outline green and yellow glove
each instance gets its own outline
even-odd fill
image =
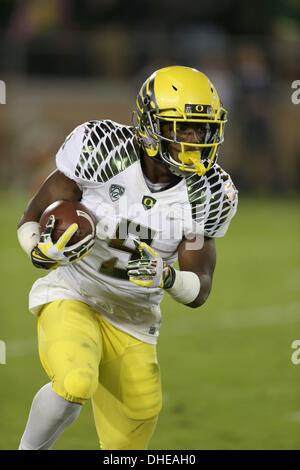
[[[31,253],[31,259],[33,264],[38,268],[47,269],[54,269],[61,265],[66,265],[72,263],[81,259],[90,252],[94,244],[94,239],[92,235],[88,235],[82,240],[70,246],[66,247],[67,244],[78,229],[78,225],[75,223],[70,225],[66,231],[62,234],[56,243],[53,243],[51,236],[55,225],[55,218],[52,214],[48,220],[39,242],[33,249]]]
[[[133,240],[140,254],[140,259],[129,261],[127,265],[127,271],[130,281],[137,285],[144,287],[157,288],[168,288],[169,278],[172,277],[172,268],[166,264],[157,252],[147,244],[138,240]]]

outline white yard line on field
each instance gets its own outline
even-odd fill
[[[230,312],[222,314],[222,318],[219,317],[215,324],[216,327],[228,329],[235,329],[254,328],[260,326],[267,326],[271,325],[292,323],[300,321],[300,302],[293,303],[282,305],[275,305],[262,308],[257,308],[245,311]]]
[[[33,355],[38,352],[37,351],[37,342],[35,338],[28,338],[30,339],[11,340],[6,342],[6,346],[7,360],[9,361],[10,358],[25,357],[23,356]]]
[[[245,329],[283,324],[300,323],[300,302],[282,305],[272,305],[261,308],[257,308],[246,310],[241,309],[237,311],[225,312],[215,317],[211,316],[203,322],[199,321],[198,325],[200,332],[221,329]],[[37,354],[37,341],[34,337],[29,339],[13,340],[6,342],[7,359],[27,356]],[[181,336],[187,334],[190,330],[195,328],[195,322],[186,317],[184,323],[180,321],[180,328],[176,330],[176,324],[173,331],[168,330],[168,335],[173,336]]]
[[[287,414],[287,419],[291,421],[296,421],[296,422],[300,421],[300,411],[296,411],[292,413],[291,412],[288,416]]]
[[[223,311],[220,314],[221,308],[217,315],[209,314],[209,316],[202,319],[193,317],[191,318],[185,317],[184,322],[181,318],[180,325],[173,324],[169,325],[168,331],[167,335],[178,336],[182,336],[198,328],[200,332],[235,329],[237,330],[288,324],[296,323],[300,323],[300,301],[294,303],[279,305],[271,305],[264,307],[249,309],[243,309],[232,311]]]

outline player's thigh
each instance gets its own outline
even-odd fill
[[[157,360],[155,346],[147,344],[134,340],[135,344],[125,350],[122,356],[110,361],[101,363],[100,370],[99,386],[93,398],[93,409],[98,435],[103,449],[146,449],[156,426],[157,418],[161,409],[162,401],[161,384],[159,366]]]
[[[139,344],[128,348],[122,358],[120,373],[120,380],[121,402],[124,413],[129,419],[138,420],[145,420],[150,419],[158,415],[161,409],[162,401],[160,371],[156,353],[156,346],[140,342]]]
[[[98,386],[98,370],[102,349],[102,341],[97,314],[87,305],[77,300],[63,300],[50,303],[44,306],[38,318],[38,330],[39,352],[42,364],[52,381],[54,390],[68,400],[80,402],[92,396]]]

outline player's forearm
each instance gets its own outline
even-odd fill
[[[34,221],[26,221],[19,225],[17,232],[17,237],[20,245],[29,257],[32,250],[37,244],[40,238],[40,227],[38,222]]]
[[[46,179],[34,197],[30,200],[18,225],[19,227],[26,222],[33,221],[38,222],[45,209],[52,203],[58,200],[70,200],[79,201],[82,196],[81,190],[74,181],[65,176],[64,174],[57,170],[56,170]]]
[[[38,222],[44,210],[47,206],[47,204],[43,204],[39,203],[37,197],[33,197],[29,202],[18,224],[18,228],[25,223],[35,221],[33,222]]]
[[[19,243],[22,248],[29,257],[34,246],[38,243],[40,236],[40,230],[39,223],[40,217],[46,207],[44,204],[41,204],[35,195],[29,202],[17,226],[17,235]]]
[[[211,289],[211,278],[208,274],[200,272],[182,271],[177,270],[169,266],[167,271],[165,271],[165,278],[164,283],[166,292],[174,298],[178,302],[186,305],[192,308],[196,308],[204,304],[207,299]]]
[[[20,220],[17,227],[17,235],[19,243],[29,257],[34,246],[38,243],[40,236],[40,230],[39,221],[41,216],[43,212],[47,206],[47,204],[41,203],[36,196],[28,203],[28,204],[21,219]]]

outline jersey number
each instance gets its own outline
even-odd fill
[[[114,249],[131,254],[129,260],[140,259],[140,254],[136,248],[130,248],[125,245],[126,238],[120,238],[124,234],[131,234],[138,238],[149,245],[152,243],[155,233],[153,230],[148,227],[133,222],[129,220],[123,219],[118,225],[116,231],[116,238],[109,241],[108,246]],[[127,271],[123,269],[116,267],[117,262],[119,258],[117,256],[108,259],[102,263],[99,269],[100,273],[116,278],[128,280]],[[141,234],[142,236],[138,235]]]

